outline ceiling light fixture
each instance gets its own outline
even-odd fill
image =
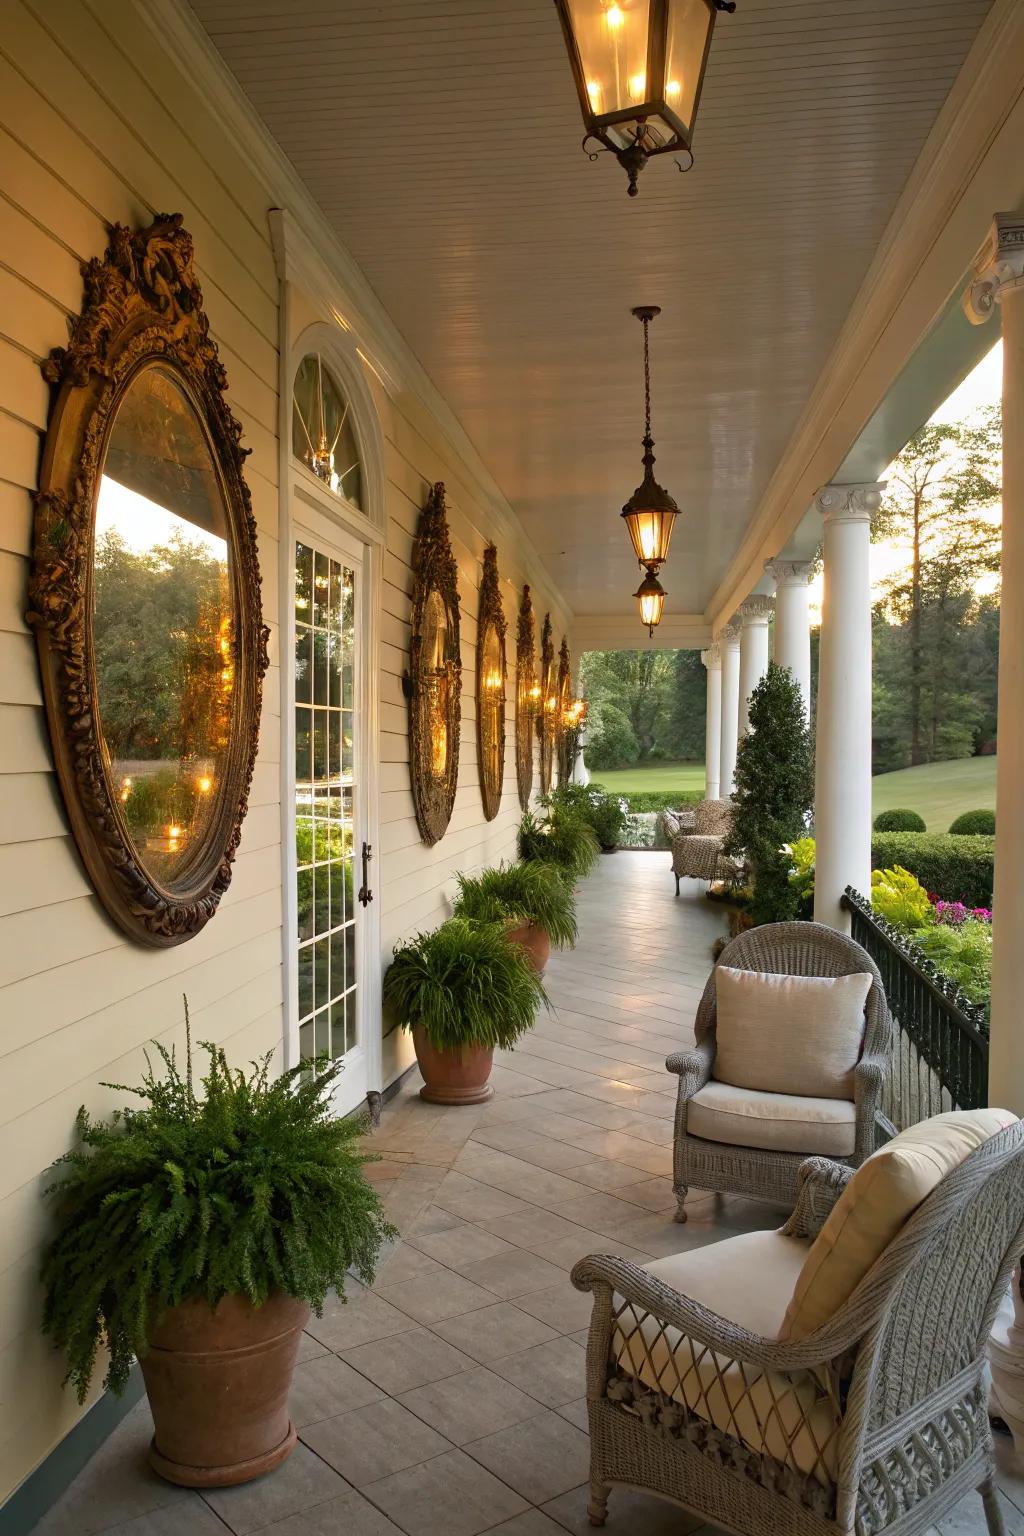
[[[643,442],[644,477],[641,483],[624,506],[621,514],[627,525],[638,563],[656,574],[667,557],[675,519],[679,514],[679,508],[669,493],[654,480],[653,471],[655,460],[651,430],[649,324],[660,312],[659,306],[638,306],[631,311],[643,323],[644,351],[645,428]]]
[[[637,196],[637,176],[652,156],[681,151],[688,160],[678,168],[687,171],[692,165],[692,135],[717,12],[735,12],[735,0],[555,0],[575,81],[586,131],[583,148],[593,139],[601,148],[589,153],[592,160],[604,149],[614,154],[627,173],[629,196]]]
[[[641,621],[648,629],[649,635],[653,636],[654,629],[660,623],[667,594],[659,581],[656,569],[652,566],[647,568],[646,575],[640,586],[634,595],[639,601]]]

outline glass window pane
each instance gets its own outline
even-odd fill
[[[353,1050],[358,1043],[357,1018],[357,991],[354,987],[346,996],[345,1000],[346,1016],[346,1050]]]
[[[307,708],[296,708],[296,785],[308,784],[312,776],[312,711]]]
[[[339,928],[331,937],[331,975],[332,997],[337,998],[345,989],[346,985],[345,958],[345,930]]]
[[[299,871],[297,878],[297,936],[300,941],[312,937],[313,931],[313,885],[314,875],[311,869]]]
[[[314,561],[313,596],[313,624],[317,627],[326,627],[328,623],[329,605],[329,561],[327,556],[317,550]]]
[[[331,896],[329,872],[327,865],[319,865],[313,873],[314,883],[314,931],[318,936],[329,930],[331,923]]]
[[[329,1054],[331,1049],[330,1022],[330,1014],[327,1008],[317,1011],[314,1020],[314,1036],[315,1052],[318,1057],[325,1054]]]
[[[314,1029],[313,1020],[300,1025],[299,1036],[300,1059],[307,1062],[312,1059],[315,1053],[314,1044]]]
[[[331,1007],[330,1014],[331,1056],[336,1059],[344,1055],[347,1048],[346,1043],[346,1000],[342,998],[334,1002]]]
[[[311,696],[312,679],[311,662],[312,647],[311,642],[311,632],[306,626],[298,626],[296,632],[295,683],[295,695],[297,704],[308,702]]]
[[[330,995],[329,982],[329,939],[317,939],[313,946],[314,956],[314,1001],[317,1008],[323,1007],[329,1000]]]
[[[328,778],[327,749],[327,733],[326,712],[318,710],[313,712],[313,777],[318,783],[322,783]]]
[[[345,902],[345,884],[344,865],[340,860],[330,864],[331,890],[331,927],[336,927],[344,921],[346,909]],[[342,833],[338,832],[336,846],[340,846]],[[335,991],[341,990],[335,986]]]
[[[311,946],[300,949],[298,957],[298,1008],[300,1020],[304,1018],[312,1011],[313,1001],[313,950]]]
[[[328,646],[330,637],[325,630],[315,630],[313,637],[313,702],[319,705],[329,704],[329,667]]]
[[[354,952],[355,930],[354,922],[347,924],[345,931],[345,953],[346,975],[347,985],[352,986],[356,980]]]
[[[312,575],[313,555],[312,548],[298,542],[296,546],[296,568],[295,605],[297,618],[304,618],[307,622],[311,616]]]
[[[342,496],[358,508],[362,509],[362,487],[360,457],[349,406],[324,359],[316,352],[303,358],[296,373],[293,390],[292,450],[294,455],[337,495]]]

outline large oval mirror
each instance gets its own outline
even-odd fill
[[[529,585],[523,588],[518,618],[516,662],[515,740],[517,783],[520,805],[525,812],[529,807],[533,783],[534,729],[540,690],[536,672],[534,615]]]
[[[506,623],[500,594],[496,546],[490,545],[485,549],[482,578],[479,595],[477,661],[477,722],[481,793],[485,818],[492,821],[499,811],[503,785],[505,753]]]
[[[413,580],[409,672],[405,683],[409,706],[411,788],[417,822],[423,841],[432,846],[443,836],[451,817],[458,779],[461,708],[461,656],[457,568],[451,548],[446,513],[444,484],[436,483],[422,512],[412,554]]]
[[[213,915],[230,878],[256,752],[262,679],[267,663],[254,523],[242,470],[241,430],[224,401],[226,382],[193,273],[191,240],[176,214],[137,234],[117,226],[105,262],[92,262],[87,306],[72,328],[71,344],[52,353],[43,373],[56,388],[41,472],[28,617],[36,629],[51,740],[68,814],[86,867],[111,916],[132,936],[152,945],[176,944],[196,934]]]

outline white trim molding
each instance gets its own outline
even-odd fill
[[[988,236],[976,259],[972,278],[962,300],[964,312],[973,325],[983,324],[990,319],[1005,292],[1024,285],[1024,213],[996,213]]]
[[[825,523],[869,521],[881,505],[882,494],[887,484],[886,480],[855,484],[830,484],[820,488],[814,496],[814,507],[822,516]]]

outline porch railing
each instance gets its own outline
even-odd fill
[[[842,904],[851,913],[853,938],[873,957],[881,975],[894,1026],[892,1059],[883,1101],[883,1112],[898,1130],[945,1110],[978,1108],[987,1104],[988,1028],[985,1006],[970,1003],[953,981],[939,973],[922,952],[890,924],[876,914],[863,896],[848,886]]]

